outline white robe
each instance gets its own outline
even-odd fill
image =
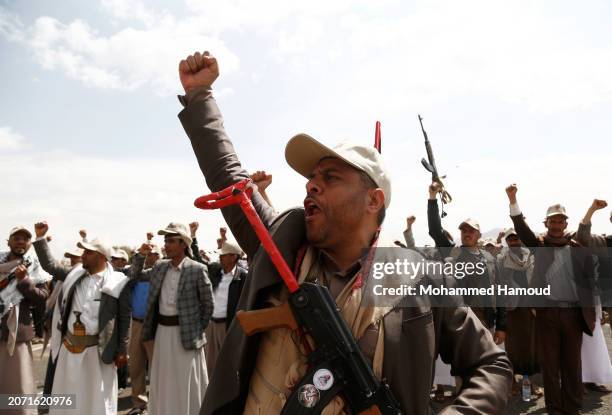
[[[52,346],[52,352],[58,353],[52,393],[57,394],[75,394],[76,410],[72,409],[50,409],[50,415],[73,415],[77,413],[92,415],[110,415],[117,414],[118,387],[117,373],[115,364],[106,364],[101,360],[98,346],[87,347],[82,353],[72,353],[67,350],[64,344]],[[112,266],[107,263],[107,269],[97,277],[88,276],[84,278],[76,289],[73,299],[72,311],[82,311],[81,320],[85,326],[87,335],[98,334],[98,324],[99,302],[102,293],[118,298],[121,291],[127,282],[127,277],[120,273],[112,271]],[[63,285],[64,295],[64,300],[70,288],[84,271],[79,265],[67,277]],[[72,331],[72,326],[76,319],[73,312],[68,321],[68,328]],[[62,336],[58,335],[56,340]]]
[[[585,383],[590,383],[605,384],[612,383],[612,366],[610,361],[610,357],[606,342],[601,325],[602,311],[600,306],[598,306],[596,315],[595,328],[592,336],[583,335],[582,348],[581,352],[582,356],[582,381]]]
[[[149,415],[179,414],[184,415],[198,415],[208,383],[208,377],[205,356],[203,347],[193,350],[186,350],[182,344],[180,334],[180,326],[171,326],[157,325],[151,369],[149,408]],[[163,280],[159,302],[159,311],[161,315],[170,316],[178,314],[176,305],[178,282],[180,278],[181,263],[178,268],[170,267]]]

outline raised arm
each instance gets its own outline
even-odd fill
[[[34,225],[36,238],[33,244],[34,248],[42,269],[51,275],[55,279],[63,281],[72,269],[72,267],[64,264],[54,258],[49,248],[46,237],[46,234],[49,228],[47,222],[39,222]]]
[[[598,248],[607,246],[606,238],[603,236],[591,234],[591,221],[593,214],[597,211],[607,207],[607,203],[605,200],[595,199],[594,200],[588,209],[584,217],[580,222],[577,234],[577,241],[584,246]]]
[[[406,222],[407,220],[407,225],[406,229],[403,234],[407,248],[411,249],[415,249],[416,245],[413,233],[412,228],[413,223],[417,220],[415,216],[408,216]]]
[[[216,59],[206,52],[202,55],[198,52],[179,63],[179,75],[186,94],[181,100],[185,107],[179,114],[179,118],[191,142],[196,158],[210,190],[214,192],[219,191],[243,179],[249,178],[249,174],[242,166],[237,156],[232,143],[225,131],[221,114],[212,95],[210,88],[219,74],[219,68]],[[260,244],[255,233],[239,207],[235,205],[221,209],[222,213],[236,240],[250,258],[254,255]],[[275,216],[274,211],[264,200],[258,192],[253,192],[252,202],[264,225],[269,226]]]
[[[525,246],[530,247],[535,247],[540,246],[540,242],[535,234],[527,224],[517,202],[517,193],[518,189],[516,184],[512,184],[506,188],[506,194],[507,194],[510,206],[510,215],[512,222],[513,220],[514,227],[519,237]]]
[[[443,231],[441,220],[436,197],[439,191],[440,185],[434,181],[429,187],[429,195],[427,211],[429,234],[434,241],[436,247],[454,247],[454,242],[449,240]]]

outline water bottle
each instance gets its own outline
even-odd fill
[[[524,375],[523,377],[522,384],[522,400],[525,402],[529,402],[531,399],[531,382],[528,377],[528,375]]]

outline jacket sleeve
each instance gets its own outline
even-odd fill
[[[515,216],[511,216],[511,220],[513,221],[514,227],[519,237],[525,246],[531,248],[540,246],[541,244],[539,240],[535,234],[527,224],[522,213]]]
[[[443,361],[451,365],[451,373],[462,378],[463,386],[453,404],[443,409],[440,413],[444,415],[459,414],[501,414],[506,406],[513,375],[512,367],[505,352],[495,345],[490,334],[474,314],[468,307],[459,307],[453,308],[448,307],[435,310],[442,314],[440,333],[442,337],[440,343],[439,351]]]
[[[41,238],[41,239],[34,241],[33,245],[41,266],[43,270],[50,274],[55,279],[63,281],[73,268],[62,264],[54,258],[50,250],[47,242],[45,238]]]
[[[119,306],[117,323],[118,335],[118,348],[117,353],[126,354],[127,350],[129,338],[129,333],[131,310],[131,285],[126,284],[119,297]]]
[[[580,223],[576,235],[576,239],[582,246],[592,248],[593,253],[600,256],[605,257],[610,256],[610,252],[607,248],[607,241],[605,236],[601,235],[591,234],[591,224],[585,225],[587,224]]]
[[[411,229],[408,229],[404,230],[403,234],[407,248],[413,249],[417,246],[416,245],[413,233]]]
[[[192,249],[193,257],[194,260],[200,263],[205,264],[205,262],[199,251],[199,245],[197,240],[198,239],[194,237],[192,240],[191,249]]]
[[[214,301],[212,287],[211,283],[208,277],[207,267],[201,265],[198,269],[199,274],[198,283],[198,294],[200,301],[200,313],[204,328],[206,328],[208,325],[214,309]]]
[[[204,99],[192,99],[179,114],[179,118],[189,138],[200,168],[211,191],[217,192],[243,179],[249,178],[248,172],[243,168],[237,156],[232,142],[225,131],[221,114],[214,98],[208,97]],[[250,258],[254,255],[260,244],[259,240],[239,206],[234,205],[221,209],[222,213],[228,225],[240,246]],[[265,226],[269,227],[275,215],[274,210],[266,203],[258,192],[254,192],[252,198],[254,207]]]
[[[436,200],[428,200],[428,204],[427,211],[429,234],[434,241],[436,247],[454,247],[455,244],[447,238],[444,234],[439,213],[438,205]]]
[[[156,267],[155,266],[147,270],[143,270],[145,260],[145,256],[140,254],[141,253],[136,253],[133,257],[132,264],[126,274],[130,280],[145,281],[150,281],[151,276],[154,271]]]

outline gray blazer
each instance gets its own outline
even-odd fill
[[[503,414],[512,378],[512,369],[506,354],[494,344],[492,337],[472,311],[465,307],[435,309],[423,306],[410,308],[396,308],[384,317],[385,339],[383,374],[395,396],[400,402],[404,413],[420,415],[431,413],[429,393],[432,384],[435,360],[439,352],[444,361],[451,364],[453,374],[463,378],[463,387],[453,405],[444,409],[442,413]],[[231,142],[224,129],[221,114],[213,98],[191,100],[179,115],[210,190],[216,192],[249,176],[241,165]],[[246,337],[235,318],[229,328],[200,411],[201,415],[242,413],[257,354],[259,336]],[[251,310],[263,307],[269,294],[282,286],[281,279],[244,215],[238,206],[222,208],[222,213],[234,236],[251,261],[246,281],[237,309]],[[297,252],[306,240],[304,213],[303,209],[293,209],[277,216],[257,192],[252,197],[254,206],[290,268],[294,268]]]
[[[105,293],[101,294],[98,322],[99,336],[98,350],[103,363],[112,364],[117,355],[127,353],[128,334],[129,330],[131,309],[131,292],[127,285],[126,285],[117,299]],[[67,275],[72,271],[73,267],[62,264],[53,257],[47,243],[46,239],[41,239],[32,243],[43,269],[50,274],[57,280],[64,281]],[[75,289],[83,278],[89,274],[84,269],[82,274],[66,293],[62,289],[57,300],[60,305],[60,328],[63,337],[66,333]],[[64,297],[66,298],[65,307],[61,307]]]
[[[214,304],[211,282],[208,277],[207,267],[187,257],[183,263],[177,291],[177,305],[181,339],[183,347],[188,350],[201,348],[206,344],[205,331],[213,312]],[[143,341],[154,340],[158,321],[159,309],[158,305],[163,281],[171,264],[171,260],[159,260],[153,268],[143,271],[145,257],[137,253],[133,260],[131,277],[150,281],[147,310],[142,330]]]

